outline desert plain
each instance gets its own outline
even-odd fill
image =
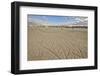
[[[27,52],[28,56],[27,54],[28,58],[27,56],[28,60],[27,58],[28,61],[37,60],[50,60],[65,59],[80,59],[87,58],[88,56],[88,38],[87,36],[88,32],[87,28],[73,28],[57,27],[49,27],[33,26],[26,26],[28,27],[27,31],[28,30],[27,34],[28,34],[27,40],[28,44],[27,43],[28,51]]]

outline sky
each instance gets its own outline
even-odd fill
[[[78,16],[55,16],[51,15],[53,16],[47,15],[28,15],[28,22],[40,24],[44,24],[55,25],[76,25],[74,24],[79,25],[87,25],[88,23],[88,17]]]

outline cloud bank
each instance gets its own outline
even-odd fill
[[[82,26],[80,25],[85,26],[89,25],[88,24],[88,17],[78,16],[49,16],[35,15],[28,15],[28,23],[29,23],[37,25],[49,25],[60,26],[65,25],[65,26],[69,25],[73,25],[74,26],[75,25]]]

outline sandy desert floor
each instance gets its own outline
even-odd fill
[[[87,38],[88,40],[87,35],[87,29],[85,28],[63,28],[49,27],[43,28],[45,27],[40,27],[28,26],[28,46],[27,44],[28,48],[28,61],[37,60],[49,60],[64,59],[74,59],[87,58],[88,56],[88,51],[87,49],[88,47]]]

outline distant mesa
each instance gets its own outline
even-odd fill
[[[87,28],[88,26],[87,27],[87,22],[83,22],[82,24],[82,22],[71,24],[55,24],[43,23],[32,22],[28,22],[28,25],[31,26],[37,26],[46,27],[44,26],[53,27],[59,27],[72,28]]]

